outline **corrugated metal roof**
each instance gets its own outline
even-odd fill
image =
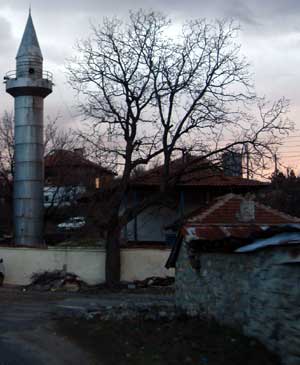
[[[192,235],[196,239],[208,241],[221,240],[231,237],[232,238],[243,238],[241,239],[247,238],[251,235],[255,233],[257,234],[264,231],[264,228],[258,225],[240,226],[234,226],[222,225],[224,226],[218,225],[219,226],[213,225],[204,225],[202,226],[192,226],[192,230],[189,230],[189,226],[185,226],[185,236]]]
[[[284,232],[267,238],[254,240],[254,242],[248,245],[243,246],[236,250],[235,251],[235,252],[240,253],[252,252],[253,251],[267,247],[273,246],[286,245],[296,244],[299,245],[300,243],[300,231],[296,232]]]

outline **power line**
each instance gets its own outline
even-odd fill
[[[300,159],[299,156],[284,156],[284,159],[287,160],[291,158],[295,159],[293,158],[295,158],[299,159],[300,162]]]
[[[294,148],[300,147],[300,140],[298,141],[289,141],[283,144],[281,144],[280,143],[279,148],[283,148],[296,147]]]
[[[291,148],[290,150],[283,150],[279,149],[275,151],[274,152],[286,154],[294,154],[298,153],[300,158],[300,147],[295,149]]]

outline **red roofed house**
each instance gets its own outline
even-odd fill
[[[202,160],[194,156],[186,155],[184,159],[177,159],[172,162],[170,168],[171,172],[170,193],[172,204],[167,207],[158,205],[148,208],[129,223],[124,231],[124,239],[127,241],[173,243],[176,236],[177,230],[173,224],[195,210],[205,206],[211,202],[216,197],[229,193],[245,194],[249,192],[255,192],[269,185],[260,181],[247,179],[242,177],[242,170],[241,159],[232,165],[232,159],[228,165],[228,159],[224,159],[222,168],[219,167],[206,160]],[[126,202],[127,206],[133,205],[138,201],[149,195],[159,191],[160,185],[160,179],[162,172],[162,165],[143,173],[132,181]]]
[[[300,364],[299,342],[300,338],[299,310],[300,246],[300,219],[272,209],[253,200],[249,196],[245,197],[233,194],[228,194],[217,199],[210,205],[191,214],[182,225],[177,241],[172,250],[166,265],[167,268],[175,267],[176,306],[189,315],[213,318],[221,324],[233,327],[250,337],[255,337],[271,350],[280,356],[283,364]]]
[[[109,185],[116,174],[110,170],[100,165],[85,158],[83,149],[77,149],[73,151],[62,149],[51,152],[45,159],[45,193],[44,191],[45,206],[53,204],[53,199],[55,204],[59,204],[63,203],[67,204],[74,199],[89,190],[99,189],[108,185]]]
[[[197,210],[189,215],[181,227],[176,243],[173,247],[170,257],[167,263],[167,267],[174,267],[181,248],[182,242],[188,243],[192,242],[193,248],[200,252],[233,252],[238,249],[242,250],[241,247],[247,246],[258,240],[272,237],[283,231],[293,232],[295,227],[297,232],[300,231],[300,219],[286,214],[256,202],[248,197],[232,194],[228,194],[217,199],[210,205],[205,208]],[[300,233],[297,234],[300,241]],[[271,239],[270,244],[274,243]]]

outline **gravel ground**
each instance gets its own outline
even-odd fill
[[[219,326],[215,323],[186,318],[150,320],[138,318],[113,321],[109,320],[102,321],[96,314],[91,320],[81,319],[86,317],[77,313],[91,313],[102,308],[117,310],[124,307],[144,308],[150,305],[162,306],[167,310],[174,310],[173,295],[164,291],[154,290],[111,292],[105,290],[92,294],[23,291],[19,288],[0,288],[0,329],[0,365],[65,365],[128,365],[192,364],[199,365],[279,365],[278,360],[256,341],[245,337],[229,329]]]
[[[181,365],[185,364],[206,365],[279,365],[278,359],[267,351],[264,347],[255,340],[245,337],[230,329],[220,326],[213,322],[207,322],[197,319],[180,318],[170,321],[156,321],[134,320],[112,321],[92,321],[73,319],[66,319],[57,323],[58,330],[94,356],[95,364],[112,365],[118,364],[125,365]]]

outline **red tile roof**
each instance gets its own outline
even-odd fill
[[[293,223],[300,223],[300,218],[294,217],[264,205],[240,195],[232,194],[228,194],[224,196],[216,199],[214,203],[200,212],[198,211],[187,220],[186,224],[215,224],[219,225],[230,224],[238,224],[236,225],[247,224],[238,219],[241,203],[249,200],[254,202],[255,210],[255,221],[248,224],[271,225]]]
[[[299,231],[300,227],[300,218],[293,217],[252,200],[254,204],[254,220],[247,222],[241,222],[241,216],[240,211],[241,203],[248,199],[242,196],[233,194],[228,194],[220,198],[216,199],[214,203],[208,207],[199,209],[189,215],[182,227],[180,233],[167,261],[166,268],[175,267],[175,266],[183,239],[191,245],[195,249],[204,252],[232,252],[240,247],[248,244],[261,237],[271,237],[279,233],[288,232]]]
[[[199,157],[189,155],[184,159],[178,159],[171,162],[170,171],[171,181],[177,186],[187,186],[194,187],[192,186],[205,187],[209,186],[222,187],[258,187],[267,186],[268,183],[244,178],[236,176],[225,176],[221,169],[206,159],[199,159]],[[162,165],[145,172],[133,180],[132,181],[131,185],[135,187],[158,186],[160,185],[161,178],[163,170],[163,166]]]
[[[92,168],[107,174],[111,175],[115,175],[115,173],[109,169],[105,168],[98,164],[87,159],[78,152],[64,149],[60,149],[54,151],[45,157],[45,168],[53,168],[74,167]]]
[[[233,194],[229,194],[215,200],[215,203],[206,208],[202,209],[190,214],[183,227],[183,231],[184,235],[191,235],[203,240],[219,240],[230,237],[241,238],[245,238],[252,234],[264,231],[267,227],[287,224],[300,223],[300,219],[286,214],[254,201],[254,219],[248,222],[242,221],[240,217],[240,209],[241,203],[247,201],[245,197]]]

